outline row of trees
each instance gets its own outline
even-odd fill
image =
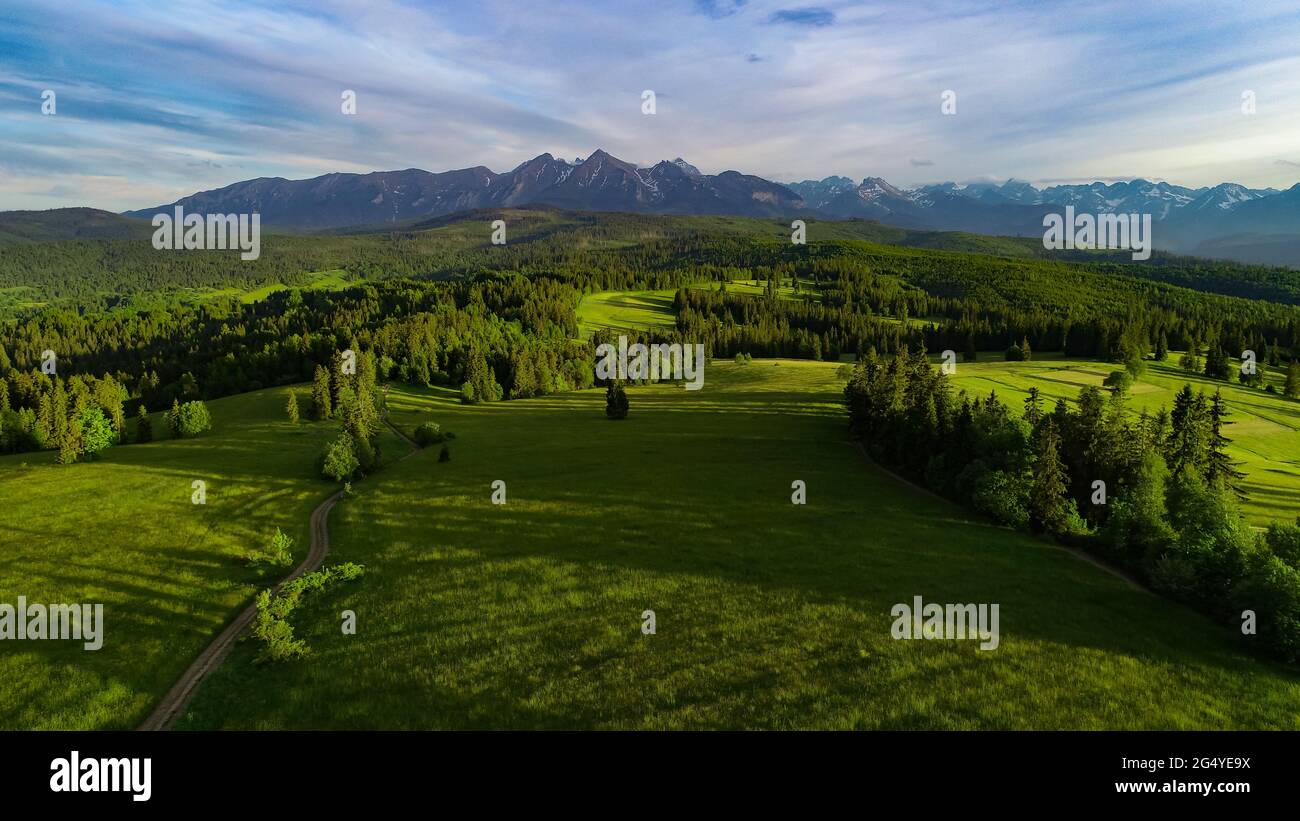
[[[372,351],[359,352],[349,349],[333,355],[329,368],[319,364],[315,370],[312,392],[312,417],[318,420],[337,419],[341,425],[340,435],[327,446],[321,458],[321,473],[336,481],[347,481],[357,474],[368,475],[382,463],[378,435],[381,428],[384,402],[378,379],[376,360]],[[291,393],[289,415],[292,421],[297,412],[296,396]]]
[[[1243,610],[1259,612],[1259,633],[1270,648],[1288,660],[1300,660],[1300,549],[1300,527],[1277,524],[1261,537],[1247,525],[1236,508],[1243,491],[1243,475],[1227,454],[1229,413],[1222,396],[1182,388],[1169,411],[1131,413],[1125,392],[1083,388],[1073,409],[1061,400],[1048,409],[1034,388],[1016,414],[994,394],[981,398],[953,394],[944,373],[930,366],[923,350],[882,359],[870,351],[854,368],[845,390],[852,432],[877,460],[1009,526],[1029,529],[1086,546],[1138,574],[1154,588],[1237,625]]]

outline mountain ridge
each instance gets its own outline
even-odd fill
[[[785,184],[733,170],[708,175],[680,157],[641,167],[599,149],[572,162],[545,152],[501,174],[481,165],[433,173],[417,168],[359,174],[336,172],[302,180],[264,176],[193,194],[164,205],[124,212],[123,216],[149,218],[180,206],[192,214],[258,212],[267,227],[316,231],[403,223],[477,209],[539,205],[579,210],[679,215],[725,215],[790,218],[802,216],[838,219],[863,218],[902,228],[1012,236],[1041,236],[1044,216],[1072,205],[1078,213],[1151,213],[1155,248],[1183,253],[1212,253],[1242,248],[1240,237],[1268,235],[1276,247],[1288,247],[1280,238],[1294,236],[1300,248],[1300,183],[1288,189],[1255,189],[1232,182],[1194,188],[1141,178],[1037,187],[1023,180],[965,183],[947,182],[904,188],[870,175],[859,183],[840,175]]]

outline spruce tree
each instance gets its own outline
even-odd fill
[[[139,443],[146,443],[152,441],[152,427],[146,406],[142,404],[138,407],[137,417],[136,440]]]
[[[1240,489],[1240,480],[1246,475],[1235,468],[1238,463],[1233,462],[1227,453],[1227,446],[1232,442],[1221,432],[1224,426],[1233,423],[1226,420],[1230,413],[1218,389],[1210,400],[1209,411],[1209,432],[1207,448],[1205,479],[1209,485],[1232,491],[1239,499],[1246,499],[1245,495]]]
[[[286,406],[286,413],[290,422],[296,425],[299,421],[299,408],[297,398],[297,391],[290,389]]]
[[[181,425],[181,413],[179,400],[174,398],[171,410],[167,413],[166,418],[171,436],[173,438],[179,438],[182,436]]]
[[[613,381],[607,389],[606,400],[606,414],[609,419],[623,419],[627,417],[629,408],[629,402],[621,382]]]
[[[1183,389],[1176,395],[1170,416],[1171,428],[1167,445],[1166,459],[1172,474],[1176,476],[1190,470],[1200,474],[1204,467],[1206,448],[1205,398],[1203,393],[1193,394],[1190,385],[1184,385]]]
[[[1024,401],[1024,418],[1032,427],[1036,427],[1038,422],[1042,415],[1040,395],[1040,390],[1036,387],[1029,387],[1028,396]]]
[[[1300,398],[1300,362],[1293,359],[1290,363],[1288,367],[1284,389],[1284,395],[1289,398],[1294,399]]]
[[[323,365],[317,365],[315,370],[312,393],[313,408],[312,413],[314,420],[324,420],[330,418],[333,412],[329,371]]]
[[[1032,484],[1030,494],[1030,510],[1031,522],[1036,528],[1049,533],[1058,532],[1064,524],[1067,510],[1066,503],[1067,477],[1064,466],[1059,458],[1060,438],[1054,422],[1050,421],[1040,429],[1036,439],[1032,467]]]

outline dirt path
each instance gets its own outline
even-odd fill
[[[221,665],[240,636],[256,617],[256,604],[252,603],[242,611],[200,654],[139,727],[143,731],[169,730],[185,710],[203,681]],[[308,554],[298,566],[274,587],[277,592],[284,584],[305,574],[319,569],[329,552],[328,516],[331,510],[344,493],[340,489],[320,503],[310,514],[310,545]],[[419,452],[418,446],[384,417],[384,424],[412,448],[399,461]]]

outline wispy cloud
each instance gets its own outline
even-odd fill
[[[1231,180],[1254,186],[1291,187],[1300,135],[1300,19],[1284,2],[1159,4],[916,0],[791,5],[790,0],[679,0],[642,8],[596,0],[464,3],[424,0],[177,0],[171,3],[7,0],[0,32],[0,208],[82,204],[125,210],[258,176],[308,177],[330,172],[420,167],[435,171],[481,164],[503,171],[543,151],[570,158],[601,148],[631,160],[682,156],[709,174],[730,168],[782,180],[880,176],[903,185],[939,180],[1105,178],[1120,170],[1194,186]],[[44,88],[58,92],[57,115],[40,113]],[[356,116],[341,113],[342,91],[357,92]],[[943,115],[940,94],[956,91],[956,115]],[[655,115],[640,113],[645,89],[658,95]],[[1256,92],[1257,113],[1242,113],[1244,90]]]
[[[695,5],[698,11],[713,18],[721,18],[730,16],[741,10],[746,4],[746,0],[695,0]]]
[[[802,26],[823,27],[833,25],[835,21],[835,14],[829,10],[817,7],[807,7],[809,8],[787,9],[777,10],[770,15],[769,22],[779,24],[788,24]]]

